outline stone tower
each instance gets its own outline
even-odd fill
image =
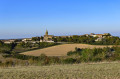
[[[48,35],[48,31],[47,29],[45,35]]]

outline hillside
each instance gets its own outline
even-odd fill
[[[41,53],[42,55],[42,53],[47,55],[48,56],[66,56],[67,54],[67,52],[72,51],[76,50],[75,49],[75,47],[82,48],[91,48],[89,49],[96,48],[102,48],[106,47],[108,46],[107,45],[95,45],[81,44],[61,44],[63,45],[59,45],[46,48],[36,50],[24,52],[20,54],[35,56],[40,56]],[[110,45],[107,47],[111,47],[113,46],[111,45]]]

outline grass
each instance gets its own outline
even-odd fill
[[[0,71],[0,79],[9,79],[7,78],[12,79],[120,79],[120,63],[118,62],[113,62],[109,63],[89,63],[75,64],[71,65],[73,64],[65,65],[59,65],[43,66],[35,66],[23,67],[7,68],[1,68]]]
[[[36,50],[24,52],[20,54],[35,56],[39,56],[43,53],[47,55],[48,56],[66,56],[67,54],[67,52],[72,51],[76,50],[75,49],[75,47],[82,48],[92,48],[90,49],[95,48],[99,48],[108,47],[106,46],[111,47],[113,46],[111,45],[105,45],[107,46],[103,45],[95,45],[81,44],[61,44],[63,45],[59,45],[46,48]]]

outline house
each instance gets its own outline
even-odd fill
[[[103,39],[101,36],[100,38],[98,38],[94,41],[102,41]]]
[[[96,37],[102,38],[103,36],[103,34],[96,34]]]
[[[90,34],[85,34],[86,37],[90,36],[88,35]]]
[[[21,40],[23,41],[21,42],[27,42],[32,41],[32,38],[26,38]]]
[[[16,41],[13,39],[9,40],[4,40],[3,42],[7,44],[14,43]]]
[[[96,34],[92,33],[91,32],[90,36],[95,37],[96,37]]]
[[[90,36],[101,38],[106,38],[104,37],[112,36],[108,33],[100,34],[97,34],[91,33]]]

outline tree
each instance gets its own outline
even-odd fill
[[[4,43],[0,40],[0,47],[3,46]]]
[[[43,42],[44,37],[42,36],[40,38]]]
[[[120,40],[118,38],[115,43],[115,45],[119,45],[120,44]]]
[[[40,37],[32,37],[32,41],[40,41]]]

